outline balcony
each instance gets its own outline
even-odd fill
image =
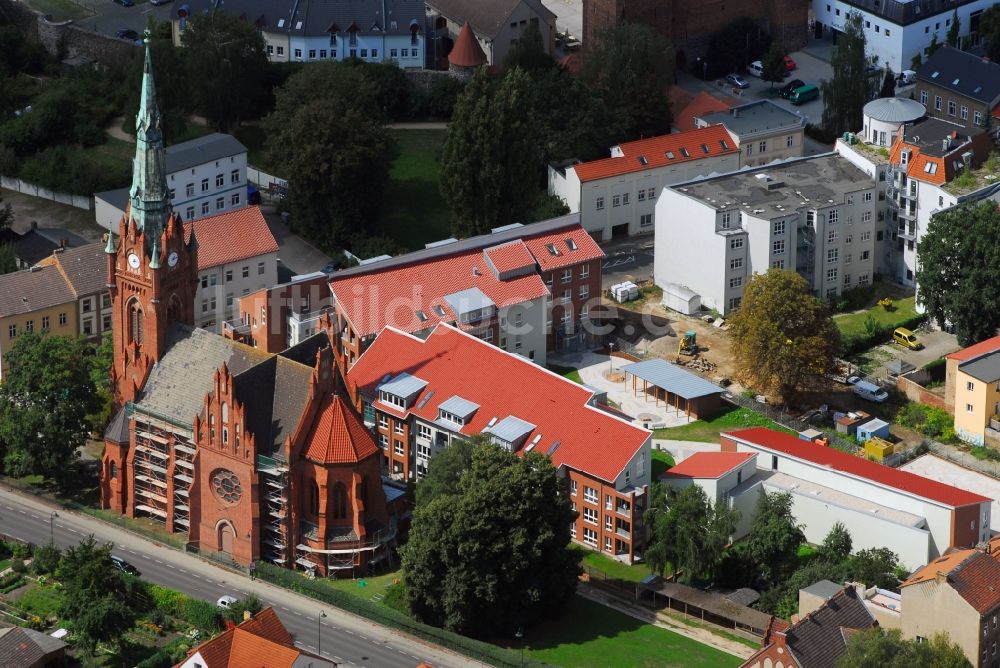
[[[631,517],[631,506],[627,504],[618,504],[615,509],[616,513],[624,517]]]
[[[915,240],[916,236],[916,229],[915,225],[912,224],[908,225],[900,225],[897,230],[898,236],[903,239],[908,240]]]
[[[244,337],[249,336],[251,330],[250,325],[245,323],[239,319],[235,319],[223,323],[224,332],[233,336],[234,337]]]

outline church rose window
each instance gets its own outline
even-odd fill
[[[239,479],[236,474],[225,469],[216,469],[211,475],[210,479],[211,487],[215,495],[221,500],[230,505],[235,504],[239,501],[242,495],[242,488]]]

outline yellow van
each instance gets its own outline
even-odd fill
[[[895,329],[893,333],[893,338],[894,342],[902,346],[911,350],[920,350],[923,346],[913,332],[905,328],[900,327]]]

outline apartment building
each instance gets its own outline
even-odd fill
[[[48,331],[57,335],[75,336],[78,332],[78,303],[71,287],[57,268],[50,266],[37,266],[30,269],[0,275],[0,379],[4,373],[5,356],[10,351],[19,335]]]
[[[948,46],[942,46],[917,71],[914,98],[925,106],[930,116],[955,123],[970,131],[979,127],[995,135],[1000,120],[1000,65],[989,60]],[[990,0],[979,0],[983,8],[995,4]]]
[[[201,137],[167,147],[165,151],[165,162],[171,206],[186,222],[247,207],[247,148],[229,134],[212,133]],[[96,222],[109,231],[116,231],[129,200],[129,187],[94,194]]]
[[[657,218],[653,277],[657,285],[679,284],[699,294],[702,306],[727,314],[740,306],[744,287],[752,274],[765,272],[769,269],[794,270],[804,277],[816,295],[829,300],[849,288],[871,283],[874,273],[875,233],[878,206],[875,182],[858,168],[836,154],[826,154],[694,181],[666,188],[656,204]]]
[[[425,49],[424,4],[418,0],[353,0],[349,2],[331,2],[323,0],[298,0],[275,2],[271,0],[227,0],[222,6],[214,0],[189,0],[175,5],[171,12],[172,38],[175,46],[181,46],[184,32],[188,29],[190,17],[219,8],[253,23],[265,40],[267,54],[270,62],[342,61],[354,57],[369,62],[392,62],[405,69],[420,69],[424,67]]]
[[[278,245],[266,224],[259,207],[253,206],[232,212],[204,218],[185,224],[185,231],[188,238],[193,234],[198,242],[198,285],[195,304],[196,326],[219,333],[223,331],[222,323],[233,320],[237,313],[236,299],[277,283],[277,261]]]
[[[107,289],[107,258],[103,243],[94,243],[72,249],[58,249],[49,257],[37,263],[41,266],[53,266],[59,271],[77,300],[77,321],[79,325],[79,334],[89,339],[98,339],[103,333],[111,331],[113,310],[110,296]]]
[[[543,51],[552,54],[556,15],[539,0],[493,0],[489,2],[478,0],[427,0],[426,5],[426,22],[432,33],[435,62],[448,55],[448,50],[455,41],[465,23],[469,23],[475,37],[486,56],[489,66],[501,66],[510,50],[529,26],[537,28],[542,38]]]
[[[1000,337],[993,337],[946,356],[946,383],[945,388],[946,404],[953,407],[955,433],[963,440],[977,446],[988,445],[994,447],[1000,446]]]
[[[935,37],[940,45],[945,42],[956,9],[960,23],[960,36],[964,42],[977,32],[979,19],[983,11],[994,4],[994,0],[956,0],[952,2],[942,2],[935,0],[812,0],[812,11],[816,21],[815,36],[835,36],[843,31],[848,15],[855,11],[861,15],[867,53],[880,66],[888,66],[896,73],[912,68],[914,58],[927,59],[930,44]]]
[[[242,342],[270,353],[277,353],[296,345],[310,336],[319,332],[322,326],[322,315],[331,309],[331,299],[327,273],[315,272],[310,274],[292,277],[288,282],[254,291],[247,295],[239,297],[237,301],[237,317],[224,323],[223,336]]]
[[[808,120],[799,114],[788,110],[769,100],[761,100],[733,107],[726,111],[715,111],[703,114],[695,118],[696,127],[724,126],[735,141],[742,154],[741,160],[742,166],[761,166],[777,160],[804,156],[804,130]]]
[[[1000,590],[995,586],[1000,579],[1000,543],[993,539],[978,549],[957,550],[932,561],[912,574],[900,587],[903,610],[901,626],[904,638],[925,641],[939,633],[947,633],[951,641],[959,645],[972,665],[978,668],[995,668],[1000,665],[998,646],[1000,642]]]
[[[651,466],[651,432],[633,425],[597,404],[592,391],[511,353],[498,349],[450,324],[440,323],[424,338],[392,328],[385,329],[351,369],[347,381],[367,425],[374,427],[389,474],[398,479],[420,479],[435,454],[456,440],[482,433],[514,453],[539,452],[548,455],[566,479],[568,491],[579,516],[570,532],[575,541],[630,564],[641,557],[645,531],[641,519],[647,503]]]
[[[428,332],[439,322],[451,323],[499,347],[544,364],[546,352],[582,345],[592,339],[589,329],[590,308],[600,302],[602,250],[580,225],[578,213],[529,225],[511,225],[487,234],[460,240],[450,239],[430,244],[422,250],[336,272],[330,279],[338,353],[349,368],[387,325],[412,333]]]
[[[625,143],[612,147],[610,157],[598,160],[548,166],[548,193],[562,199],[573,213],[579,213],[583,228],[599,241],[651,232],[655,229],[655,206],[657,198],[664,187],[703,176],[737,171],[743,164],[737,143],[724,126],[712,126]]]

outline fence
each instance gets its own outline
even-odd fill
[[[922,444],[923,450],[966,468],[1000,480],[1000,462],[989,460],[981,460],[962,450],[929,440],[925,440]]]
[[[26,182],[18,178],[9,177],[0,175],[0,187],[20,193],[49,200],[87,210],[93,210],[93,198],[89,196],[74,195],[55,191]]]
[[[272,175],[250,165],[247,165],[247,180],[257,186],[261,194],[262,199],[273,201],[279,199],[287,192],[288,186],[288,181],[280,177]]]
[[[781,408],[776,408],[768,404],[762,404],[753,399],[740,394],[727,393],[722,396],[730,402],[736,405],[761,414],[782,426],[796,432],[800,432],[810,429],[816,429],[823,432],[823,437],[828,439],[830,446],[848,453],[856,453],[859,447],[855,441],[845,438],[840,434],[833,430],[824,426],[818,426],[808,421],[808,417],[816,413],[795,416]]]

